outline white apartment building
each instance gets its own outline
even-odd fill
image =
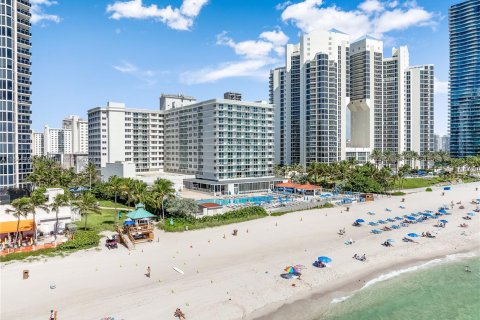
[[[434,65],[421,65],[419,66],[413,66],[408,68],[405,74],[406,80],[406,97],[405,120],[405,150],[416,151],[419,155],[427,151],[435,151],[434,130]]]
[[[200,190],[223,194],[235,194],[259,191],[272,190],[275,179],[273,174],[274,156],[274,113],[272,105],[262,102],[250,102],[226,99],[213,99],[178,108],[165,110],[165,171],[186,174],[194,174],[196,179],[187,179],[183,182],[187,188]]]
[[[34,133],[36,132],[32,133],[32,156],[41,156],[45,155],[44,146],[44,134],[42,133]]]
[[[124,103],[108,102],[105,107],[99,107],[88,110],[88,150],[89,160],[95,164],[99,170],[105,167],[107,163],[124,162],[135,162],[136,172],[140,172],[159,171],[163,170],[164,158],[164,116],[163,112],[159,110],[137,109],[127,109]]]
[[[71,137],[72,133],[70,129],[52,128],[46,125],[44,128],[43,137],[44,146],[43,149],[43,155],[48,156],[52,155],[67,154],[72,154],[72,141]]]
[[[325,162],[329,163],[345,159],[346,143],[346,107],[349,102],[349,65],[350,49],[349,36],[337,30],[326,31],[321,30],[300,36],[300,43],[293,45],[289,43],[286,47],[286,56],[285,67],[272,70],[270,78],[270,103],[275,105],[276,121],[284,121],[284,126],[276,126],[276,135],[278,144],[276,159],[282,163],[290,164],[297,163],[307,165],[313,162]],[[283,140],[278,138],[284,136]]]
[[[346,151],[347,157],[356,159],[359,163],[363,163],[367,162],[372,149],[382,141],[382,135],[381,130],[383,123],[382,121],[383,107],[382,95],[383,91],[383,78],[382,74],[383,70],[383,42],[369,36],[365,36],[354,42],[350,46],[350,102],[348,106],[350,114],[350,127],[351,131],[350,146]]]
[[[62,124],[62,128],[65,129],[71,130],[71,136],[72,154],[88,154],[88,121],[82,119],[76,115],[70,115],[63,120]]]

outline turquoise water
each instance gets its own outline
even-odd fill
[[[389,280],[377,283],[358,292],[348,299],[342,302],[330,304],[328,310],[314,319],[331,320],[361,320],[382,319],[395,320],[416,319],[461,320],[480,319],[480,257],[466,260],[441,264],[418,271],[405,273]],[[464,269],[467,264],[473,272],[465,272]]]
[[[253,203],[268,202],[273,200],[275,196],[268,195],[270,196],[255,196],[242,198],[228,199],[208,199],[197,201],[200,203],[215,203],[220,205],[237,204],[242,204],[250,202]]]

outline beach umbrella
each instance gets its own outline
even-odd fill
[[[394,229],[398,229],[401,227],[397,225],[392,225],[391,228]]]
[[[397,220],[403,220],[401,217],[397,216],[394,218]]]
[[[290,274],[300,273],[300,272],[304,267],[301,265],[297,265],[293,266],[289,266],[285,267],[284,271],[285,271]]]
[[[393,240],[395,239],[387,239],[386,241],[391,243],[396,241]]]
[[[413,220],[411,221],[416,220],[416,218],[411,216],[409,216],[405,217],[409,220]]]
[[[447,213],[446,209],[445,208],[441,208],[441,210],[440,208],[438,212],[443,213]]]
[[[377,226],[378,224],[378,223],[371,221],[373,222],[369,222],[369,225],[373,226]]]
[[[475,216],[476,215],[475,212],[470,212],[466,214],[469,216]]]
[[[433,213],[433,211],[431,210],[426,210],[423,212],[428,213]]]
[[[448,223],[448,221],[443,219],[439,221],[443,223]]]
[[[385,221],[392,222],[396,221],[395,220],[391,218],[389,218]]]
[[[387,208],[386,207],[385,211],[390,212],[391,212],[391,209]]]
[[[433,215],[429,213],[424,213],[423,215],[426,217],[433,217]]]
[[[381,234],[379,233],[383,232],[377,229],[373,229],[371,232],[374,234]]]
[[[324,263],[328,263],[332,262],[332,259],[328,257],[324,256],[319,256],[318,259],[318,261]]]
[[[406,235],[409,237],[419,237],[419,235],[415,233],[410,233]]]
[[[378,223],[385,224],[387,223],[383,220],[378,220]]]
[[[365,222],[365,220],[363,219],[358,219],[354,222],[361,223]]]

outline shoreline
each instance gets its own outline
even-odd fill
[[[478,244],[464,248],[460,251],[455,250],[447,253],[440,254],[436,253],[426,258],[413,258],[400,264],[383,267],[373,271],[366,271],[360,275],[356,275],[354,279],[345,279],[342,281],[331,285],[326,289],[317,287],[312,289],[312,291],[294,296],[284,301],[275,302],[252,312],[244,319],[251,320],[286,320],[295,318],[295,320],[312,320],[314,316],[322,316],[323,314],[318,312],[321,307],[328,309],[328,305],[335,303],[341,303],[357,294],[362,290],[366,288],[365,285],[372,281],[396,271],[402,271],[409,268],[418,267],[422,267],[427,263],[442,259],[439,263],[430,267],[435,267],[444,264],[454,262],[446,260],[450,256],[469,255],[460,257],[459,260],[463,260],[480,257],[480,249]],[[416,272],[421,269],[411,271],[403,272],[387,279],[378,281],[377,283],[393,279],[402,274]],[[350,283],[357,278],[360,278],[356,282]],[[311,309],[318,311],[313,313]],[[309,313],[304,311],[310,309]],[[375,286],[375,283],[368,286]],[[339,301],[334,302],[335,298]]]

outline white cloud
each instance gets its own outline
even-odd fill
[[[146,70],[141,69],[135,65],[127,61],[123,61],[118,65],[114,65],[113,68],[118,71],[125,74],[131,75],[140,80],[148,85],[153,85],[157,82],[156,78],[157,72],[150,70],[146,69]]]
[[[208,0],[183,0],[182,4],[180,8],[175,8],[170,5],[160,9],[156,4],[151,4],[149,7],[143,4],[142,0],[131,0],[125,1],[121,1],[115,1],[114,3],[107,6],[107,12],[111,14],[110,18],[117,20],[126,18],[127,19],[154,19],[163,22],[169,27],[176,30],[190,30],[193,25],[195,18],[199,15],[202,8],[207,4]]]
[[[365,1],[359,5],[359,8],[368,13],[379,11],[383,11],[384,9],[383,4],[381,3],[377,0],[367,0]]]
[[[417,5],[415,2],[404,2],[402,8],[398,8],[398,1],[383,2],[376,0],[366,0],[359,5],[359,9],[346,11],[334,5],[328,6],[323,6],[324,0],[304,0],[304,1],[286,6],[281,16],[284,22],[291,22],[304,32],[310,32],[317,29],[330,30],[328,29],[335,28],[351,35],[354,39],[366,34],[371,34],[377,37],[383,37],[383,34],[396,30],[401,30],[416,26],[435,26],[434,14]]]
[[[195,71],[185,72],[180,76],[180,81],[187,84],[208,83],[217,81],[224,78],[241,77],[254,77],[264,80],[268,76],[269,68],[275,64],[280,62],[279,57],[283,56],[284,52],[284,46],[288,41],[288,37],[278,28],[275,30],[262,32],[256,40],[248,40],[239,42],[235,42],[232,38],[228,37],[226,32],[220,33],[217,37],[216,44],[231,47],[240,58],[240,61],[233,61],[222,63],[216,66],[204,68]]]
[[[447,94],[448,92],[448,81],[442,81],[435,77],[434,82],[434,92],[437,94]]]
[[[50,6],[57,5],[57,2],[52,0],[31,0],[31,17],[30,22],[33,24],[38,24],[42,23],[44,24],[49,21],[51,22],[58,23],[62,20],[58,15],[50,14],[44,12],[45,8]]]

